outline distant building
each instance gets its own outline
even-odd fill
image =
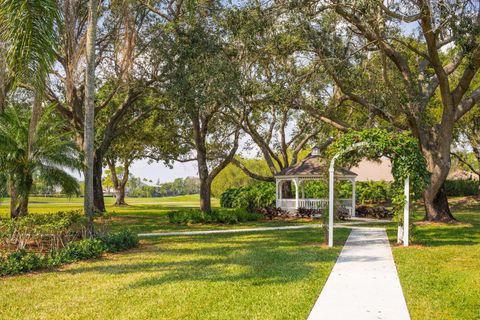
[[[356,181],[382,181],[392,182],[394,179],[391,172],[392,168],[391,163],[389,159],[385,157],[381,157],[378,161],[372,161],[364,159],[358,165],[351,168],[351,171],[357,174]]]
[[[394,180],[391,171],[392,167],[390,159],[383,157],[376,161],[372,161],[364,159],[356,166],[349,169],[353,172],[357,174],[356,181],[379,181],[383,180],[388,182],[392,182]],[[457,169],[449,172],[447,179],[450,180],[479,180],[478,175],[474,174],[471,172]]]

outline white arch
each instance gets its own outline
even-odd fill
[[[360,142],[354,144],[348,148],[343,151],[339,152],[335,154],[330,163],[329,170],[329,217],[328,240],[328,246],[333,248],[333,237],[334,215],[334,170],[335,162],[341,155],[368,145],[368,142]],[[403,228],[400,224],[398,227],[397,242],[403,241],[404,246],[409,246],[409,208],[410,204],[409,197],[409,177],[407,177],[404,182],[404,195],[405,199],[404,210],[404,221]]]

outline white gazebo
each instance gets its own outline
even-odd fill
[[[329,199],[319,199],[305,198],[304,185],[305,181],[327,181],[328,177],[329,167],[325,160],[321,156],[318,148],[314,147],[310,155],[297,164],[284,169],[275,176],[276,184],[276,206],[290,212],[295,212],[298,208],[317,209],[324,209],[328,208]],[[355,189],[355,185],[357,174],[345,168],[340,167],[335,169],[335,177],[339,180],[350,181],[352,185],[352,197],[349,199],[338,199],[338,204],[348,210],[351,216],[355,216],[355,206],[356,200]],[[295,189],[295,198],[283,198],[283,186],[286,182],[291,182]]]

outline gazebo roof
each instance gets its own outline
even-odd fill
[[[277,177],[286,176],[306,176],[310,177],[315,176],[321,177],[328,173],[328,166],[324,159],[320,156],[314,155],[309,155],[308,157],[296,164],[292,166],[285,168],[276,175]],[[339,176],[348,177],[356,177],[357,174],[345,168],[341,167],[337,167],[335,170],[335,175]]]

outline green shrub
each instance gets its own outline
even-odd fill
[[[263,218],[261,214],[249,212],[244,209],[236,209],[232,210],[226,209],[214,209],[209,212],[204,213],[198,209],[181,209],[179,210],[168,212],[169,222],[179,224],[204,223],[215,223],[234,224],[240,222],[257,221]]]
[[[83,238],[85,234],[85,218],[81,211],[78,210],[74,211],[70,211],[47,214],[36,214],[16,219],[0,219],[0,240],[2,245],[8,250],[12,250],[16,251],[26,249],[28,243],[34,243],[40,251],[48,251],[64,247],[68,242]]]
[[[220,197],[220,203],[223,208],[249,208],[270,207],[275,206],[275,184],[266,182],[261,182],[248,187],[232,188],[226,190]]]
[[[65,263],[97,258],[104,252],[105,248],[101,240],[97,239],[85,239],[79,241],[71,242],[65,247],[60,250],[61,260]]]
[[[29,251],[23,250],[19,250],[9,254],[5,257],[0,257],[0,276],[11,275],[27,272],[33,271],[41,268],[45,265],[44,260],[41,256]]]
[[[129,230],[123,230],[115,233],[110,233],[100,238],[107,252],[117,252],[125,250],[132,248],[137,247],[139,243],[138,235]]]
[[[479,194],[479,182],[474,180],[447,180],[445,183],[445,190],[448,196],[473,196]]]
[[[59,250],[51,251],[45,254],[41,254],[22,249],[11,253],[4,257],[0,257],[0,276],[13,275],[56,266],[81,260],[97,258],[102,254],[105,248],[101,241],[96,239],[87,239],[74,242],[70,242],[67,246]]]
[[[374,203],[390,201],[391,197],[391,183],[384,181],[366,181],[364,182],[358,182],[356,186],[356,195],[357,201],[361,203],[370,202]]]
[[[60,249],[53,249],[43,254],[21,249],[8,254],[4,257],[0,256],[0,276],[13,275],[33,271],[38,269],[55,267],[66,263],[70,263],[82,260],[93,259],[100,257],[103,252],[117,252],[131,248],[138,245],[138,236],[130,231],[126,230],[115,233],[105,235],[97,239],[86,239],[70,242],[64,247]]]

